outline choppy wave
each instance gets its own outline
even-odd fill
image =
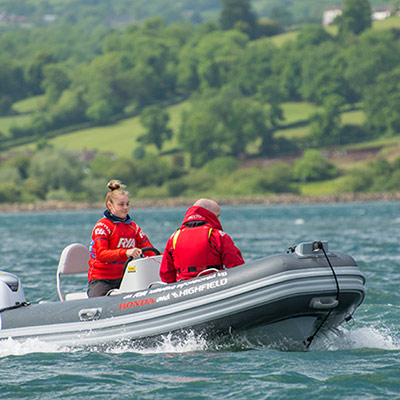
[[[68,348],[31,339],[21,343],[11,339],[0,341],[0,399],[93,399],[124,399],[161,400],[168,398],[198,399],[203,398],[257,399],[278,398],[282,400],[328,399],[332,400],[365,398],[372,399],[399,398],[400,313],[399,272],[400,202],[375,203],[288,205],[241,207],[224,207],[222,217],[224,229],[232,236],[247,261],[280,252],[302,241],[328,240],[330,249],[342,251],[353,256],[366,276],[367,294],[363,304],[357,309],[355,326],[345,325],[323,337],[316,337],[309,349],[299,351],[249,340],[244,334],[219,340],[211,340],[191,332],[179,336],[166,335],[151,343],[133,341],[89,348]],[[101,214],[97,212],[36,213],[0,216],[0,237],[2,245],[2,268],[18,275],[22,280],[28,301],[57,300],[55,274],[59,255],[64,247],[73,241],[88,243],[92,227]],[[159,210],[134,210],[135,219],[157,247],[162,249],[174,226],[179,226],[184,209]]]

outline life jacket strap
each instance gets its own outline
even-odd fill
[[[181,229],[178,229],[175,233],[173,239],[173,249],[175,250],[177,240],[181,231]]]

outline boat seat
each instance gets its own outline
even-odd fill
[[[75,292],[73,293],[67,293],[65,296],[65,301],[76,300],[80,299],[84,299],[88,298],[87,292]]]
[[[57,273],[57,288],[59,296],[61,301],[70,300],[83,299],[88,297],[86,292],[70,293],[65,295],[65,300],[61,288],[61,275],[76,274],[87,274],[89,267],[89,263],[90,255],[88,247],[84,246],[83,244],[77,243],[73,243],[64,248],[61,254],[58,266]]]

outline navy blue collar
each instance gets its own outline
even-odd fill
[[[108,219],[115,223],[128,223],[132,222],[132,220],[130,216],[128,215],[124,218],[117,217],[108,210],[105,210],[104,212],[104,216]]]

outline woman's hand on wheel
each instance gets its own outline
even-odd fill
[[[126,251],[126,255],[129,257],[137,258],[142,255],[142,250],[139,248],[131,248]]]

